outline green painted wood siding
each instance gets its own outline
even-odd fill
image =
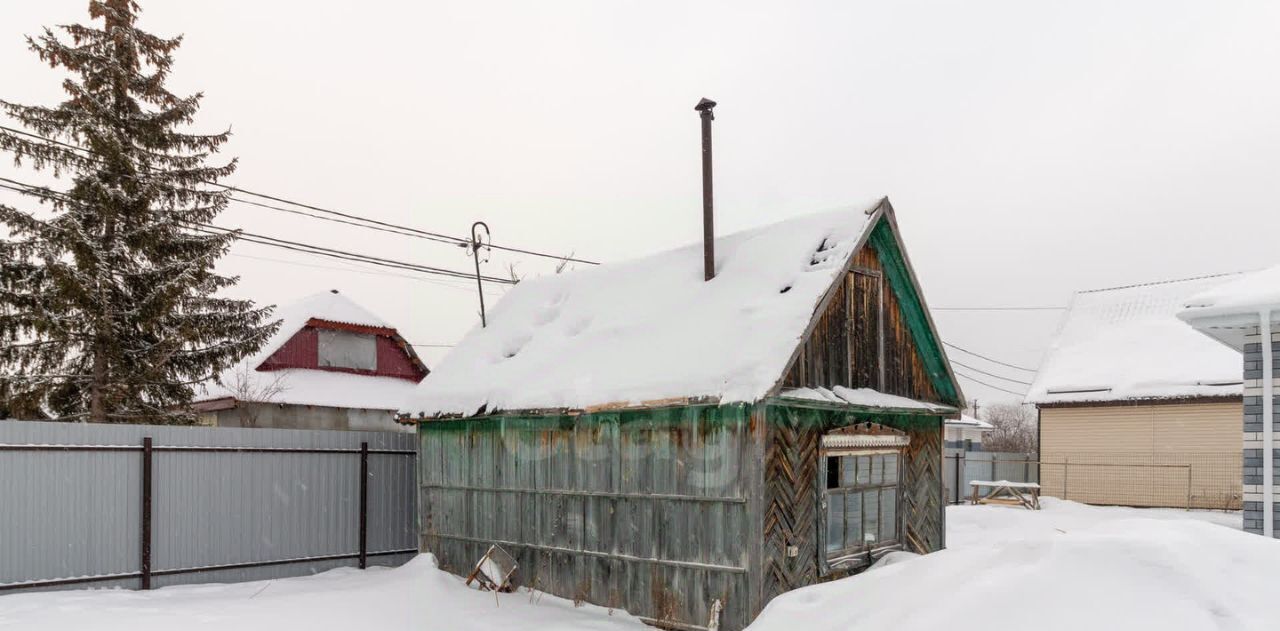
[[[499,542],[519,560],[518,584],[568,598],[576,598],[658,620],[706,626],[712,601],[720,599],[725,608],[722,618],[726,631],[743,628],[756,612],[759,590],[752,590],[752,563],[759,558],[758,482],[761,478],[750,405],[696,406],[543,417],[501,417],[425,423],[421,426],[421,547],[436,554],[443,569],[465,576],[491,542]]]

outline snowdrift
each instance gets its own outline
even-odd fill
[[[214,584],[168,587],[149,592],[118,590],[78,590],[0,596],[0,629],[124,631],[279,631],[283,629],[305,629],[309,631],[349,631],[353,629],[376,629],[380,631],[487,631],[499,629],[539,629],[607,631],[647,628],[625,613],[588,605],[576,608],[573,603],[553,596],[523,592],[497,595],[465,587],[461,579],[438,569],[433,555],[425,554],[396,569],[370,568],[367,572],[345,567],[309,577],[230,584]]]
[[[998,507],[974,507],[962,515],[952,508],[948,519],[959,517],[972,532],[960,546],[928,556],[896,560],[855,577],[791,592],[773,600],[749,631],[833,630],[954,631],[1036,631],[1104,629],[1153,629],[1164,631],[1220,629],[1259,630],[1280,628],[1275,586],[1280,575],[1280,542],[1209,523],[1157,513],[1158,517],[1091,521],[1090,512],[1112,510],[1050,502],[1066,517]],[[985,542],[979,534],[989,517],[991,524],[1021,522],[1018,527],[990,529]],[[1079,524],[1079,529],[1048,526],[1053,522]]]

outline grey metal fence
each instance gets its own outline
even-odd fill
[[[946,449],[944,455],[943,480],[947,490],[948,503],[960,503],[968,496],[971,482],[975,480],[1006,480],[1016,482],[1039,482],[1039,468],[1037,455],[1024,453],[969,451]]]
[[[416,553],[415,435],[402,433],[222,428],[0,421],[0,590],[97,586],[150,587],[184,583],[244,581],[309,574],[346,565],[401,564]]]

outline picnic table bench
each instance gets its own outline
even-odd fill
[[[1014,506],[1021,506],[1031,510],[1040,510],[1039,496],[1041,487],[1038,483],[1025,482],[973,480],[969,483],[972,489],[971,504],[996,504]],[[981,493],[983,489],[989,489],[985,494]]]

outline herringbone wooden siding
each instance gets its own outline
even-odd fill
[[[942,549],[945,544],[945,526],[943,522],[944,500],[941,479],[942,457],[942,429],[940,420],[937,427],[924,427],[906,428],[912,440],[906,451],[904,465],[905,469],[902,504],[904,544],[908,550],[922,554]]]
[[[822,527],[819,492],[819,442],[822,434],[832,429],[869,419],[848,413],[772,405],[768,407],[764,472],[764,544],[762,566],[762,606],[783,592],[845,575],[819,576],[818,528]],[[942,452],[942,423],[940,419],[915,419],[908,423],[889,418],[874,418],[879,422],[904,429],[911,437],[911,447],[905,452],[902,509],[904,545],[908,550],[919,553],[937,551],[943,547],[941,464]],[[788,557],[786,553],[788,545],[798,547],[798,556]]]
[[[764,596],[762,605],[782,593],[817,581],[817,531],[819,516],[819,502],[816,476],[820,431],[805,415],[793,414],[788,410],[770,407],[766,441],[764,475],[765,511],[762,589]],[[788,558],[786,551],[788,545],[799,546],[799,556]]]

